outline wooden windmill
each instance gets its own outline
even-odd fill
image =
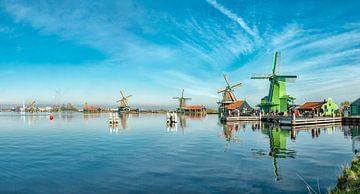
[[[28,112],[36,112],[37,111],[36,102],[35,101],[31,102],[28,106],[27,104],[26,109]]]
[[[230,104],[235,102],[237,101],[235,96],[233,92],[234,90],[235,89],[241,86],[241,83],[236,84],[231,86],[230,82],[228,81],[227,76],[225,73],[224,75],[223,75],[227,85],[224,89],[219,90],[218,93],[223,93],[223,98],[221,102],[222,103]]]
[[[130,110],[130,109],[128,105],[128,99],[132,97],[132,95],[130,95],[126,97],[125,96],[122,91],[120,91],[121,97],[121,99],[117,101],[119,104],[119,110],[122,111],[126,110]]]
[[[219,104],[219,111],[220,113],[224,113],[226,108],[225,108],[226,106],[236,102],[237,100],[233,92],[234,90],[235,89],[240,87],[241,85],[241,83],[235,84],[236,85],[231,85],[227,78],[227,76],[225,73],[223,76],[226,83],[227,84],[226,87],[218,91],[218,93],[223,93],[223,97],[221,101],[217,104]]]
[[[186,101],[189,100],[193,99],[192,98],[188,98],[184,97],[184,90],[183,88],[182,93],[180,97],[173,97],[173,99],[175,99],[179,100],[179,106],[178,111],[183,110],[185,109],[187,105],[186,106]]]

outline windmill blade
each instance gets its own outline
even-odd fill
[[[279,72],[279,68],[281,64],[281,52],[277,52],[276,68],[276,72],[274,73],[278,74]]]
[[[187,100],[192,100],[192,98],[181,98]]]
[[[296,79],[298,77],[295,75],[279,75],[276,77],[283,78],[292,78]]]
[[[272,74],[274,75],[276,73],[276,69],[277,63],[278,52],[276,51],[274,55],[274,57],[272,69]]]
[[[181,99],[178,97],[173,97],[173,99]]]
[[[296,81],[297,77],[296,75],[281,75],[276,77],[284,79],[286,82],[290,83],[294,83]]]
[[[251,79],[268,79],[272,76],[269,74],[253,74],[251,77]]]
[[[218,93],[222,93],[226,91],[228,89],[226,88],[218,90]]]
[[[235,89],[241,86],[242,84],[243,83],[239,83],[234,85],[230,88],[232,89]]]
[[[184,96],[184,90],[183,88],[181,97],[183,98]]]
[[[122,91],[120,91],[122,98],[124,98],[124,95]]]
[[[227,75],[225,74],[223,74],[223,76],[228,86],[229,88],[230,86],[230,84],[227,78]]]
[[[132,97],[132,95],[131,95],[130,95],[125,98],[127,99]]]

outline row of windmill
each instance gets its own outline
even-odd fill
[[[260,109],[262,111],[266,113],[275,112],[285,112],[295,106],[294,101],[296,99],[287,94],[286,89],[286,83],[294,81],[298,77],[295,75],[282,75],[278,73],[278,68],[280,64],[280,52],[275,52],[274,56],[274,60],[272,66],[272,70],[270,74],[254,74],[250,79],[265,79],[269,80],[270,84],[268,95],[262,98],[260,103],[257,105]],[[226,87],[217,92],[222,94],[222,100],[218,102],[219,106],[219,112],[228,112],[228,109],[248,109],[245,111],[249,111],[253,110],[248,104],[245,100],[237,100],[237,99],[234,93],[234,90],[240,87],[243,84],[239,83],[231,85],[228,79],[226,74],[224,74],[224,79],[226,83]],[[177,110],[179,112],[186,112],[197,111],[201,112],[206,111],[206,106],[187,106],[187,101],[193,99],[184,96],[184,88],[179,97],[172,97],[179,101],[179,106]],[[121,99],[117,101],[119,104],[119,112],[126,112],[135,110],[139,109],[131,109],[128,104],[128,100],[133,95],[125,96],[121,90]]]

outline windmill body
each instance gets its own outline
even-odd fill
[[[187,101],[192,99],[193,98],[188,98],[184,97],[184,90],[183,88],[182,93],[180,97],[173,97],[173,99],[177,99],[179,102],[179,107],[177,108],[177,112],[185,112],[187,105],[186,103]]]
[[[236,102],[237,100],[233,91],[237,88],[241,86],[241,83],[236,84],[231,86],[230,82],[228,81],[227,76],[228,75],[224,74],[224,79],[227,85],[226,86],[226,87],[218,91],[218,93],[222,93],[222,99],[219,103],[218,101],[219,106],[219,110],[217,110],[221,113],[224,113],[226,108],[225,107]]]
[[[286,83],[292,80],[294,80],[298,77],[295,75],[278,75],[276,71],[277,67],[279,64],[280,57],[280,53],[279,52],[275,52],[274,59],[274,61],[272,69],[272,74],[266,75],[254,75],[250,78],[253,79],[268,79],[270,83],[269,91],[268,95],[264,97],[261,99],[261,103],[258,105],[262,111],[266,113],[275,112],[287,112],[290,107],[292,109],[295,98],[292,97],[287,94],[286,89]]]

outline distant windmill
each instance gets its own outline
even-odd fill
[[[36,102],[34,101],[32,102],[28,105],[27,105],[25,109],[30,112],[36,112],[37,108],[36,107]]]
[[[223,98],[221,102],[222,103],[224,103],[229,104],[237,101],[235,96],[233,92],[234,90],[235,89],[241,86],[241,83],[236,84],[232,86],[231,85],[228,80],[226,74],[223,75],[227,85],[224,89],[219,90],[218,93],[223,93]]]
[[[263,111],[267,113],[273,111],[286,112],[293,102],[295,98],[289,96],[286,92],[286,82],[290,82],[295,80],[298,77],[295,75],[279,75],[277,71],[277,68],[280,64],[280,52],[275,52],[274,57],[274,59],[272,69],[272,74],[258,75],[257,74],[252,76],[251,79],[268,79],[270,83],[269,91],[268,95],[261,99],[260,107]]]
[[[178,99],[179,101],[179,109],[183,109],[187,106],[186,103],[187,100],[191,100],[191,98],[185,98],[184,95],[184,90],[183,88],[182,93],[180,97],[173,97],[173,99]]]
[[[130,95],[126,97],[124,95],[122,91],[120,91],[121,97],[121,99],[117,101],[119,104],[121,108],[125,108],[129,107],[128,104],[128,99],[132,97],[132,95]]]

